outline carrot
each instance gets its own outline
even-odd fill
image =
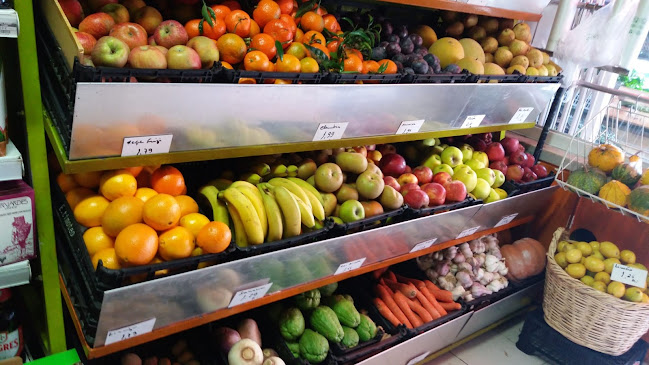
[[[422,319],[424,323],[427,323],[433,320],[432,316],[418,301],[414,300],[409,300],[408,303],[411,310],[413,311]]]
[[[414,284],[417,288],[421,282],[422,284],[424,283],[420,280],[419,280],[412,278],[405,277],[401,275],[396,274],[397,281],[408,284],[409,283]]]
[[[417,316],[413,312],[410,307],[408,298],[400,292],[398,291],[393,295],[394,300],[414,327],[418,327],[422,325],[423,321]]]
[[[388,267],[384,267],[376,270],[372,272],[372,275],[375,280],[378,280],[388,269]]]
[[[431,290],[442,290],[438,287],[433,283],[429,280],[425,280],[424,282],[427,287]]]
[[[386,319],[393,325],[396,327],[397,326],[402,323],[397,318],[387,306],[380,298],[374,298],[373,302],[374,304],[377,308],[380,314]]]
[[[432,317],[432,319],[436,319],[441,317],[441,315],[440,314],[432,304],[421,291],[417,290],[416,293],[416,298],[423,307],[429,312]]]
[[[412,329],[413,327],[412,325],[393,298],[390,289],[386,287],[381,285],[376,285],[375,289],[379,297],[386,305],[395,316],[396,316],[400,323],[404,324],[408,328]]]
[[[387,283],[386,285],[385,281],[383,277],[379,279],[378,282],[379,284],[387,287]],[[392,293],[391,290],[390,293]]]
[[[442,290],[432,291],[431,289],[431,292],[436,299],[440,302],[452,303],[453,301],[452,295],[450,291]]]
[[[411,299],[416,297],[416,289],[406,284],[401,283],[394,281],[385,278],[384,281],[387,286],[392,290],[395,291],[399,291],[404,294],[407,298]]]
[[[397,279],[395,275],[392,271],[389,270],[385,272],[384,277],[389,280],[396,282],[397,282]]]
[[[439,304],[448,311],[452,311],[461,309],[461,305],[458,303],[453,302],[449,303],[443,302]]]
[[[433,295],[428,289],[425,285],[423,287],[419,288],[419,289],[441,316],[444,316],[448,314],[446,310],[442,307]]]

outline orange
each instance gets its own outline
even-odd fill
[[[230,64],[236,64],[242,61],[246,53],[247,49],[246,43],[244,41],[241,37],[235,34],[225,34],[218,39],[217,44],[221,60],[229,63]]]
[[[300,59],[301,68],[301,72],[306,73],[315,73],[319,71],[319,65],[316,60],[310,57],[306,57],[301,60]]]
[[[218,5],[215,5],[211,6],[211,7],[214,12],[217,19],[222,19],[222,20],[231,12],[230,8],[222,4]]]
[[[93,255],[91,260],[94,268],[96,269],[98,265],[99,260],[103,261],[102,262],[102,266],[108,269],[117,270],[121,268],[114,248],[106,248],[99,251]]]
[[[191,20],[185,24],[185,28],[187,32],[190,39],[202,35],[212,39],[217,39],[221,36],[226,32],[226,27],[225,23],[222,19],[218,18],[214,19],[213,17],[213,27],[208,22],[201,19],[195,19]],[[202,30],[201,32],[200,25],[202,21]]]
[[[333,33],[334,33],[339,30],[340,30],[340,26],[334,15],[330,14],[328,14],[323,16],[324,24],[324,29],[326,29]]]
[[[77,204],[86,198],[97,194],[95,192],[86,188],[78,187],[74,188],[66,193],[66,200],[73,211]]]
[[[100,180],[100,193],[106,198],[111,201],[121,197],[134,196],[137,189],[137,182],[135,177],[123,170],[107,171],[103,174]]]
[[[138,188],[134,196],[139,199],[145,202],[152,197],[158,194],[158,192],[150,188]]]
[[[194,237],[198,236],[199,230],[211,221],[204,215],[199,213],[190,213],[180,218],[179,225],[185,228],[191,232]]]
[[[184,27],[188,35],[189,39],[202,35],[199,29],[199,25],[201,21],[201,19],[192,19],[185,24]]]
[[[255,50],[263,52],[267,56],[269,60],[275,57],[277,50],[275,43],[275,39],[271,36],[267,34],[261,33],[252,37],[250,44],[250,50]]]
[[[186,228],[180,227],[175,227],[162,233],[158,239],[158,248],[160,256],[165,260],[171,260],[189,257],[191,254],[195,246],[194,237]]]
[[[297,42],[299,42],[302,38],[304,34],[304,33],[301,28],[297,28],[295,32],[293,40]]]
[[[306,31],[313,30],[319,32],[323,31],[325,25],[324,20],[322,16],[313,11],[310,11],[301,16],[300,24],[301,28]]]
[[[186,188],[184,178],[181,172],[173,166],[167,165],[161,167],[153,172],[151,176],[151,187],[158,192],[175,196],[183,194]]]
[[[260,0],[253,12],[253,18],[258,24],[262,28],[271,20],[275,19],[279,19],[281,12],[280,6],[276,2],[272,0]]]
[[[333,39],[335,40],[330,40],[326,45],[326,47],[329,51],[331,53],[337,52],[340,46],[341,41],[337,39]]]
[[[227,62],[223,61],[221,61],[221,65],[225,68],[230,69],[232,70],[233,68],[231,64]]]
[[[257,83],[255,79],[253,78],[240,78],[238,82],[240,84],[255,84]]]
[[[294,1],[292,0],[278,0],[277,3],[278,4],[280,8],[281,14],[285,14],[290,15],[294,8]]]
[[[143,265],[147,264],[153,260],[158,250],[158,236],[154,229],[142,223],[137,223],[124,228],[117,237],[115,241],[115,252],[119,260],[129,265]]]
[[[180,195],[175,197],[175,198],[181,209],[181,218],[186,215],[192,213],[197,213],[199,210],[197,202],[192,198],[186,195]]]
[[[129,167],[122,169],[137,178],[137,176],[141,173],[144,168],[144,166],[139,166],[135,167]]]
[[[273,84],[292,84],[293,82],[291,80],[277,79],[275,80],[274,80]]]
[[[83,235],[83,239],[89,255],[91,258],[98,252],[104,249],[114,247],[114,240],[109,236],[105,233],[102,227],[92,227],[85,231]]]
[[[103,172],[99,171],[94,171],[90,172],[85,172],[74,174],[72,175],[74,180],[79,186],[88,188],[93,189],[99,186],[100,179]]]
[[[289,15],[285,14],[281,14],[279,19],[284,21],[288,26],[292,33],[295,34],[295,33],[298,28],[297,29],[297,24],[295,23],[295,19]]]
[[[318,5],[314,5],[314,9],[317,14],[321,16],[328,14],[328,11],[323,7]]]
[[[234,0],[226,0],[222,2],[221,1],[221,5],[225,6],[232,10],[240,10],[241,8],[241,7],[238,1]]]
[[[292,55],[286,54],[282,59],[278,59],[276,63],[276,71],[281,72],[300,72],[301,68],[300,60],[296,57]]]
[[[372,73],[377,73],[380,66],[377,61],[370,60],[368,61],[363,61],[363,68],[362,72],[363,74]]]
[[[318,43],[322,45],[326,45],[326,41],[324,36],[320,32],[314,31],[307,31],[302,38],[301,42],[305,44],[312,45],[316,43]]]
[[[357,49],[345,49],[347,55],[348,54],[352,54],[356,55],[362,62],[364,59],[364,58],[361,52]]]
[[[152,197],[144,203],[143,210],[143,221],[157,231],[163,231],[176,226],[180,218],[181,210],[180,206],[172,195],[165,194],[159,194]]]
[[[348,54],[346,59],[344,61],[344,71],[361,73],[363,68],[363,62],[359,57],[354,54]]]
[[[224,18],[226,26],[227,31],[238,35],[242,37],[246,37],[250,34],[251,19],[248,13],[241,10],[233,10]]]
[[[301,60],[307,56],[307,50],[305,46],[302,43],[298,42],[293,42],[288,48],[285,52],[285,54],[289,54],[294,56]]]
[[[397,72],[397,68],[396,64],[392,61],[388,59],[385,59],[378,61],[380,68],[385,63],[389,64],[388,65],[386,69],[383,73],[386,74],[396,74]]]
[[[260,51],[252,51],[248,52],[244,58],[244,66],[245,70],[252,71],[266,71],[269,67],[270,62],[268,56],[264,52]]]
[[[219,253],[225,250],[230,244],[232,238],[230,228],[222,222],[215,221],[207,224],[200,230],[196,238],[196,244],[206,253]]]
[[[272,36],[276,40],[283,44],[283,49],[289,48],[288,47],[293,38],[293,33],[290,29],[290,25],[285,21],[281,19],[274,19],[267,23],[263,29],[263,32]]]
[[[102,196],[96,195],[87,198],[78,203],[74,209],[74,217],[80,224],[86,227],[91,227],[100,226],[102,217],[106,209],[110,203],[107,199]]]
[[[80,185],[75,181],[74,176],[61,173],[57,176],[57,183],[60,188],[64,194],[75,188],[76,188]]]
[[[143,210],[144,202],[136,197],[121,197],[111,202],[106,209],[102,218],[101,223],[105,233],[112,237],[115,237],[126,227],[133,224],[142,222]]]
[[[151,168],[149,168],[145,167],[140,174],[136,177],[137,185],[139,188],[144,187],[150,187],[150,178],[153,171]]]
[[[315,43],[311,45],[310,46],[320,50],[324,53],[324,55],[328,60],[330,57],[330,52],[325,45],[324,45],[317,43]],[[316,58],[317,60],[317,57],[313,57],[312,52],[307,49],[307,55],[310,57]]]
[[[261,29],[259,25],[254,20],[251,20],[251,25],[250,30],[249,37],[252,37],[260,33],[261,31]]]

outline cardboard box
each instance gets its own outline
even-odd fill
[[[32,258],[36,256],[35,243],[35,219],[34,196],[33,189],[21,180],[0,182],[0,266],[5,265]]]

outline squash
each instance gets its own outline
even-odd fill
[[[628,204],[628,197],[631,192],[628,186],[617,180],[612,180],[603,186],[600,190],[598,196],[603,199],[614,204],[624,207]]]
[[[600,170],[593,168],[585,167],[582,169],[571,172],[566,182],[569,186],[570,185],[594,195],[598,193],[601,188],[606,182],[606,175]]]
[[[631,210],[635,212],[645,216],[649,216],[649,185],[643,185],[633,190],[630,194],[628,198],[628,205]]]
[[[641,166],[638,155],[630,156],[630,162],[626,163],[622,163],[614,168],[611,175],[613,179],[621,182],[631,188],[633,188],[637,182],[641,179],[642,175]]]
[[[503,245],[500,250],[508,270],[507,278],[514,281],[520,281],[532,276],[540,274],[545,268],[546,250],[544,246],[539,242],[531,238],[522,238],[509,245]]]
[[[588,163],[592,166],[598,168],[604,172],[607,173],[611,172],[616,166],[624,162],[624,154],[622,150],[615,146],[608,144],[602,144],[590,151],[588,157]]]
[[[649,185],[649,168],[645,169],[639,182],[640,185]]]

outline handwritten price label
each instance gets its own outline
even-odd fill
[[[534,109],[533,107],[520,107],[510,120],[508,124],[517,124],[526,122],[526,119],[529,115]]]
[[[348,124],[346,121],[341,123],[320,123],[316,132],[314,136],[313,141],[338,140],[342,138]]]
[[[619,264],[614,264],[612,271],[610,276],[611,280],[620,282],[625,284],[630,285],[637,287],[644,288],[644,284],[646,283],[648,271],[644,270],[635,268]]]
[[[412,248],[410,252],[410,253],[418,251],[429,248],[430,247],[437,241],[437,238],[435,238],[430,240],[419,243]]]
[[[105,342],[105,345],[109,345],[113,343],[119,342],[133,337],[148,333],[152,331],[156,321],[155,317],[148,320],[135,324],[117,329],[108,331]]]
[[[473,128],[479,126],[485,117],[487,115],[471,115],[466,117],[466,118],[461,126],[461,128]]]
[[[418,363],[425,359],[431,352],[432,351],[427,351],[409,360],[406,364],[407,365],[413,365]]]
[[[252,288],[243,290],[236,292],[227,308],[231,308],[238,305],[261,298],[265,295],[273,284],[274,283],[267,283],[267,284]]]
[[[398,135],[401,134],[406,134],[415,133],[419,132],[420,129],[425,121],[426,120],[414,120],[412,121],[403,121],[400,125],[396,133],[394,133]]]
[[[360,259],[359,259],[341,264],[337,269],[334,274],[335,275],[341,274],[347,272],[360,268],[366,259],[365,257]]]
[[[124,137],[121,156],[135,156],[155,154],[166,153],[170,152],[170,146],[174,135],[168,134],[166,135],[154,135],[150,136],[128,137]]]
[[[457,237],[456,239],[459,239],[472,235],[477,232],[480,227],[481,226],[477,226],[467,229],[463,230]]]
[[[510,223],[517,217],[518,213],[514,213],[514,214],[503,216],[494,227],[499,227]]]

